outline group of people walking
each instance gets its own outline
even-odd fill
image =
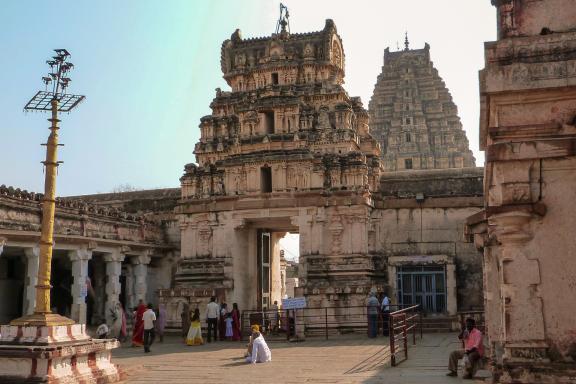
[[[103,339],[111,337],[115,338],[122,342],[126,341],[128,337],[129,324],[132,324],[132,334],[131,343],[133,347],[144,347],[145,352],[149,352],[150,346],[158,335],[160,342],[163,342],[164,332],[166,324],[166,308],[161,304],[155,311],[151,303],[146,305],[141,299],[138,305],[131,314],[125,311],[123,305],[119,302],[113,307],[110,310],[109,322],[104,322],[98,326],[96,333],[98,338]]]
[[[144,353],[148,353],[157,336],[162,343],[166,324],[167,313],[165,307],[161,304],[156,311],[151,303],[146,305],[141,299],[132,314],[132,347],[144,346]],[[231,311],[226,303],[217,304],[216,297],[212,297],[206,308],[207,342],[220,340],[241,341],[241,317],[237,302],[233,303]],[[205,343],[202,334],[201,316],[199,307],[191,310],[187,305],[182,312],[182,334],[187,345],[201,345]],[[98,327],[97,332],[99,338],[114,337],[123,342],[127,337],[127,327],[130,319],[119,302],[111,311],[112,324],[110,328],[105,322]],[[259,363],[271,361],[271,352],[260,330],[259,325],[252,325],[251,332],[245,355],[247,363]],[[277,303],[275,303],[274,314],[271,318],[270,328],[273,332],[277,329],[279,320]]]
[[[164,331],[166,324],[166,308],[162,305],[160,305],[156,312],[151,303],[145,305],[141,299],[134,313],[134,318],[132,338],[132,346],[135,347],[143,346],[145,352],[150,352],[150,348],[157,335],[161,343],[163,341],[164,335]]]
[[[216,297],[211,297],[206,309],[207,337],[207,342],[220,340],[241,341],[240,311],[237,303],[233,303],[232,310],[229,310],[226,303],[216,304]],[[185,307],[182,313],[182,333],[185,338],[186,345],[201,345],[204,343],[201,330],[200,312],[198,308],[191,310]]]

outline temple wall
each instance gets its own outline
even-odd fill
[[[458,201],[443,201],[445,207],[434,207],[434,202],[427,202],[428,207],[402,207],[381,209],[373,211],[371,218],[374,234],[374,245],[371,251],[381,255],[387,260],[389,295],[395,304],[397,293],[395,265],[440,265],[446,268],[447,278],[454,279],[456,284],[448,292],[447,312],[454,315],[458,311],[481,309],[483,305],[482,284],[482,267],[481,260],[474,245],[467,242],[463,232],[466,218],[480,211],[479,201],[473,201],[477,206],[460,206]],[[395,201],[388,201],[391,206]],[[401,200],[397,203],[407,203]]]
[[[498,8],[498,41],[485,43],[486,66],[480,73],[480,137],[481,149],[486,150],[485,209],[483,216],[470,220],[476,243],[484,252],[484,285],[486,289],[486,313],[495,383],[541,383],[572,382],[576,376],[574,364],[576,345],[576,330],[572,316],[576,308],[574,274],[576,270],[574,255],[576,243],[570,233],[575,223],[574,194],[575,187],[576,97],[576,9],[572,0],[495,0],[491,3]]]

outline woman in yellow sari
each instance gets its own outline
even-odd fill
[[[204,344],[202,336],[201,324],[200,319],[200,312],[198,308],[196,308],[191,318],[191,324],[187,335],[186,342],[187,345],[200,345]]]

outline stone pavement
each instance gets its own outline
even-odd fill
[[[448,334],[425,334],[423,339],[418,341],[416,346],[409,348],[409,359],[392,368],[387,357],[387,338],[369,339],[361,335],[333,337],[329,340],[313,339],[298,343],[276,342],[269,342],[272,353],[272,362],[265,364],[247,365],[242,357],[245,343],[219,342],[197,347],[188,347],[179,343],[179,339],[170,336],[164,343],[153,344],[151,354],[144,354],[142,348],[123,347],[113,352],[114,361],[127,373],[126,383],[286,383],[384,383],[388,384],[405,383],[424,383],[428,384],[443,383],[478,383],[482,382],[445,377],[448,357],[451,350],[459,347],[456,333]]]

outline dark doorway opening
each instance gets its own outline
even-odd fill
[[[266,112],[265,113],[265,124],[266,134],[273,134],[275,131],[275,123],[274,112],[272,111],[268,111]]]
[[[24,261],[24,257],[14,252],[14,254],[5,249],[4,253],[0,258],[0,324],[6,324],[10,321],[23,315],[24,286],[26,271],[26,265]]]
[[[272,175],[271,168],[266,166],[261,168],[261,192],[264,193],[268,193],[272,192]]]
[[[72,277],[71,264],[67,254],[54,254],[52,260],[51,269],[51,282],[52,288],[50,292],[51,294],[51,310],[63,316],[69,317],[71,312],[72,300],[72,296],[71,289],[73,281]]]

